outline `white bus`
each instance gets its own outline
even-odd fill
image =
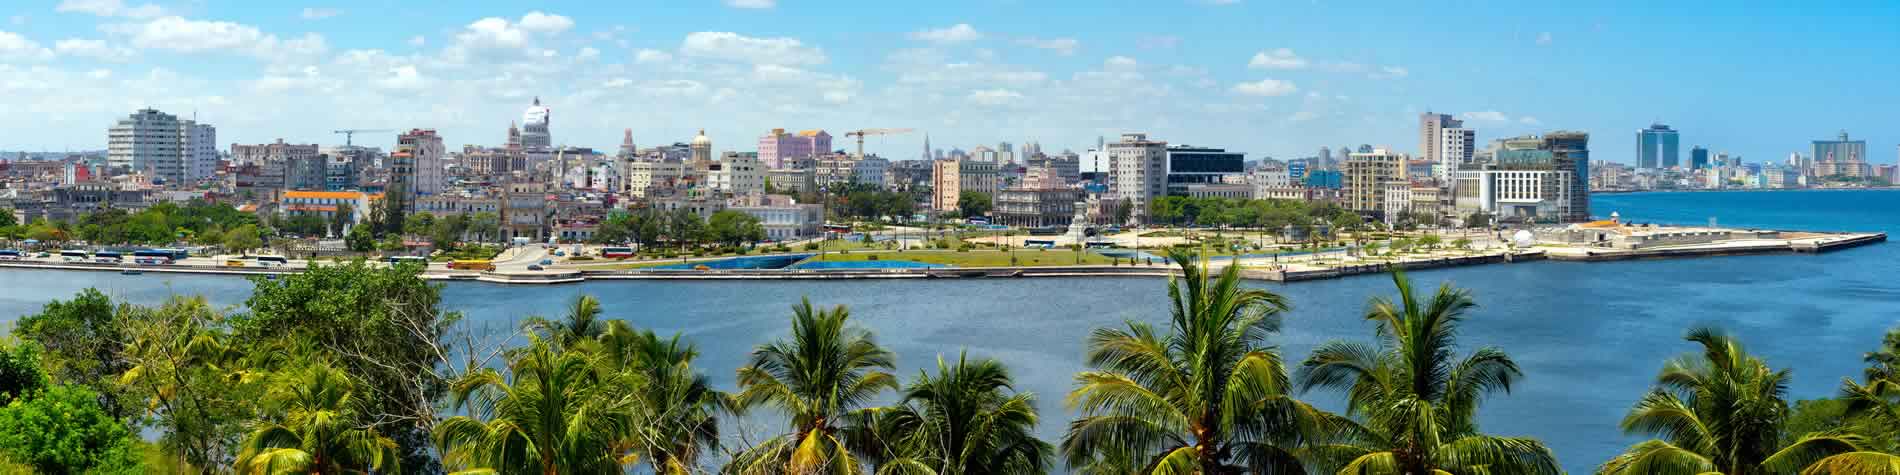
[[[285,266],[288,262],[287,258],[280,256],[271,256],[261,255],[254,258],[262,266]]]
[[[63,261],[70,262],[81,262],[89,260],[91,257],[90,253],[82,250],[62,250],[59,254]]]

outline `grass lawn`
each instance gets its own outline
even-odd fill
[[[875,255],[878,260],[901,260],[961,267],[997,267],[1010,266],[1011,252],[980,250],[962,252],[939,250],[912,250],[900,253],[892,251],[866,252],[853,252],[849,254],[829,254],[822,256],[824,261],[868,261]],[[1052,250],[1043,251],[1035,250],[1018,250],[1014,252],[1018,266],[1044,266],[1077,265],[1076,252],[1071,250]],[[1084,251],[1080,262],[1084,265],[1106,265],[1111,263],[1111,259],[1091,252]]]

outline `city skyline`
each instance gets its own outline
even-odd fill
[[[866,150],[894,159],[911,158],[928,135],[937,148],[1030,141],[1081,152],[1098,137],[1132,132],[1282,159],[1302,157],[1329,143],[1370,143],[1418,155],[1417,115],[1430,109],[1465,121],[1480,141],[1568,128],[1600,136],[1595,160],[1633,164],[1636,145],[1625,131],[1656,121],[1673,125],[1689,143],[1759,160],[1807,151],[1807,143],[1846,128],[1870,143],[1870,163],[1892,163],[1896,136],[1879,120],[1900,98],[1871,84],[1897,67],[1871,60],[1853,73],[1830,71],[1840,57],[1882,58],[1900,49],[1900,34],[1878,26],[1879,11],[1895,5],[1833,6],[1774,12],[1773,7],[1659,6],[1633,18],[1622,3],[1574,6],[1473,6],[1454,15],[1406,5],[1337,6],[1191,1],[1153,3],[1139,20],[1113,5],[1071,4],[1028,6],[999,1],[951,6],[885,6],[811,2],[709,2],[631,7],[557,3],[526,6],[477,1],[443,12],[419,4],[377,8],[356,1],[311,6],[71,0],[25,4],[0,22],[0,105],[12,111],[0,124],[18,133],[0,142],[5,150],[105,149],[100,130],[144,106],[218,125],[221,143],[342,143],[332,130],[434,128],[451,144],[502,145],[510,122],[537,96],[553,110],[553,143],[612,150],[628,128],[640,145],[688,141],[702,127],[726,150],[751,151],[759,136],[774,128],[842,131],[878,127],[916,128],[917,134],[867,139]],[[1866,37],[1845,39],[1803,34],[1805,24],[1862,25]],[[1726,71],[1706,84],[1658,79],[1670,71],[1713,70]],[[1829,51],[1834,55],[1754,55],[1729,44],[1776,44],[1774,51]],[[392,148],[396,133],[357,136],[358,144]],[[1432,17],[1460,19],[1469,32],[1427,27]],[[1430,32],[1440,41],[1413,46],[1409,32]],[[1800,117],[1800,122],[1750,120],[1761,115]],[[1663,55],[1646,48],[1662,43],[1684,54]],[[1166,24],[1201,24],[1190,33]]]

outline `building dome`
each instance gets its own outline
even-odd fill
[[[709,137],[706,136],[704,131],[702,128],[696,137],[692,140],[691,144],[696,146],[703,145],[710,145],[711,141]]]

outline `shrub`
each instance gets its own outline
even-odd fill
[[[590,256],[586,256],[574,256],[567,259],[570,261],[590,261],[595,259]]]

